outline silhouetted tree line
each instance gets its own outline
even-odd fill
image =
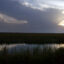
[[[18,34],[20,33],[16,34],[18,33],[3,33],[1,34],[0,32],[0,44],[7,43],[7,44],[14,43],[22,43],[35,44],[39,44],[52,43],[64,43],[64,34],[35,34],[31,33],[33,34],[27,33],[29,34],[23,33]]]

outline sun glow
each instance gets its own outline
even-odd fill
[[[61,26],[64,26],[64,20],[57,25]]]
[[[60,12],[63,14],[64,14],[64,11]]]

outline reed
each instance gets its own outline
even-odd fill
[[[16,52],[16,51],[13,53],[9,54],[7,49],[5,48],[1,51],[0,52],[0,64],[6,63],[9,64],[13,63],[16,64],[24,64],[25,63],[30,64],[34,64],[34,62],[37,63],[37,62],[47,64],[45,63],[50,64],[50,63],[53,64],[64,64],[64,48],[61,48],[55,49],[55,51],[50,48],[45,48],[41,49],[38,47],[35,48],[34,47],[32,51],[31,52],[29,48],[28,47],[26,51],[25,52],[22,48],[20,52]]]

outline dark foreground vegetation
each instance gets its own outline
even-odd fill
[[[0,52],[0,64],[13,64],[11,63],[16,64],[38,64],[36,63],[45,64],[64,64],[64,48],[61,48],[53,50],[50,48],[45,48],[42,50],[41,50],[38,48],[34,48],[32,53],[31,51],[30,53],[29,48],[25,51],[23,50],[20,51],[20,53],[19,53],[15,51],[15,53],[10,53],[12,54],[8,53],[8,52],[6,48],[5,48],[1,51]],[[21,51],[22,51],[23,52],[21,52]]]
[[[45,33],[0,33],[0,44],[5,43],[9,44],[12,43],[20,43],[33,44],[44,44],[47,43],[45,44],[50,43],[64,43],[64,34],[56,33],[47,33],[49,34]]]

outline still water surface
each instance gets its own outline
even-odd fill
[[[38,44],[8,44],[10,45],[2,44],[4,45],[0,45],[0,50],[4,50],[3,49],[5,46],[7,48],[9,52],[17,50],[16,51],[18,52],[23,49],[24,50],[26,51],[29,47],[30,52],[31,50],[32,52],[33,48],[37,48],[37,47],[41,49],[45,48],[49,48],[49,47],[53,49],[57,49],[61,47],[64,47],[64,44],[40,44],[42,45]]]

